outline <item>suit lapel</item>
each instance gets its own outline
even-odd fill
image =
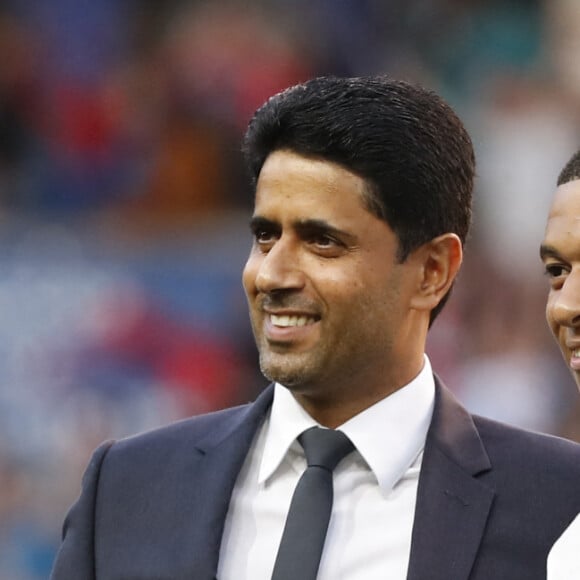
[[[412,538],[411,552],[407,580],[467,580],[477,554],[494,496],[494,491],[475,477],[491,468],[490,462],[471,417],[436,378],[437,389],[433,419],[427,437],[419,482]]]
[[[224,428],[214,429],[195,446],[199,457],[192,478],[195,483],[195,530],[203,530],[203,535],[191,543],[192,556],[196,563],[194,578],[207,579],[216,578],[220,546],[226,517],[233,488],[255,434],[271,404],[273,395],[273,387],[269,386],[254,403],[247,408]]]

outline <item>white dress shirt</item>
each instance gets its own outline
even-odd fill
[[[547,571],[547,580],[565,580],[580,579],[580,513],[553,546],[548,556]]]
[[[357,449],[339,464],[334,472],[334,504],[318,575],[318,580],[405,580],[407,572],[418,481],[424,445],[434,406],[434,380],[427,356],[421,372],[412,382],[354,417],[339,427],[352,441]],[[296,439],[302,432],[316,424],[285,387],[276,384],[271,413],[259,430],[236,482],[229,507],[221,546],[218,573],[218,580],[265,580],[270,578],[292,496],[298,480],[307,466],[303,452]]]

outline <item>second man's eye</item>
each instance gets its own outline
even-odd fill
[[[545,267],[545,271],[546,275],[550,278],[559,278],[567,273],[567,268],[560,264],[547,264]]]
[[[553,262],[545,265],[545,275],[548,277],[552,290],[559,290],[563,286],[570,271],[569,267],[563,264]]]

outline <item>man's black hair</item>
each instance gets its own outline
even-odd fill
[[[558,187],[559,186],[569,182],[580,178],[580,150],[578,150],[570,159],[566,164],[559,175],[557,182]]]

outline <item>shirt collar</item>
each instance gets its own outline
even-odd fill
[[[263,484],[277,469],[293,444],[301,449],[295,441],[300,434],[309,428],[318,424],[301,406],[286,387],[275,383],[274,397],[268,423],[266,427],[266,435],[258,481]]]
[[[424,354],[424,364],[420,373],[411,382],[357,415],[339,427],[351,440],[362,457],[374,474],[383,492],[389,491],[415,461],[423,449],[434,406],[435,386],[429,358]],[[268,422],[264,448],[259,473],[259,482],[264,483],[277,469],[292,446],[300,447],[294,442],[303,431],[318,424],[299,404],[286,387],[276,383],[270,417]]]

